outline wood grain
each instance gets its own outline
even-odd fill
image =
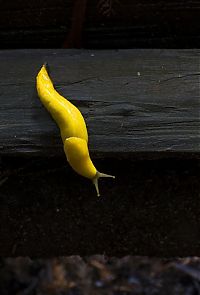
[[[134,154],[140,152],[178,152],[199,153],[200,148],[199,133],[199,79],[200,75],[199,60],[199,50],[107,50],[100,51],[87,50],[9,50],[0,52],[0,119],[0,155],[55,156],[63,154],[62,145],[57,127],[38,99],[35,88],[35,77],[41,65],[45,62],[49,63],[50,73],[57,89],[62,95],[69,98],[83,112],[89,131],[90,149],[94,155]]]

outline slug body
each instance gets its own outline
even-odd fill
[[[64,145],[64,150],[68,161],[75,171],[79,174],[87,178],[91,179],[95,178],[97,171],[92,162],[90,158],[87,143],[84,139],[75,137],[71,137],[67,139],[66,138]]]
[[[70,102],[58,93],[55,89],[44,64],[37,76],[37,91],[41,101],[46,108],[51,114],[53,118],[56,122],[60,129],[62,139],[64,144],[65,139],[71,137],[76,137],[84,139],[88,143],[88,135],[86,126],[85,121],[80,111]]]
[[[92,180],[96,188],[97,194],[99,197],[98,179],[101,177],[110,177],[115,178],[113,176],[98,172],[91,160],[89,155],[88,144],[88,134],[86,126],[85,121],[81,113],[73,104],[58,93],[55,89],[51,80],[49,76],[45,65],[43,65],[36,78],[36,83],[38,95],[42,103],[49,112],[59,127],[62,139],[64,146],[64,150],[68,161],[71,167],[79,174],[87,178]]]

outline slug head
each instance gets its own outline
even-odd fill
[[[88,146],[86,140],[80,138],[74,137],[70,137],[65,140],[64,145],[64,150],[68,161],[71,167],[79,174],[87,178],[91,179],[95,186],[97,193],[98,196],[100,196],[98,184],[98,179],[102,177],[109,177],[114,178],[116,177],[106,174],[97,171],[90,158],[89,153]]]

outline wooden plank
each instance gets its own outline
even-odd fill
[[[80,108],[86,120],[90,137],[90,148],[94,155],[101,154],[113,155],[113,153],[130,154],[140,152],[189,152],[199,153],[199,60],[199,50],[113,50],[109,51],[55,50],[23,50],[11,51],[0,51],[0,102],[0,155],[17,155],[22,154],[28,156],[57,156],[63,154],[62,145],[57,127],[38,99],[35,88],[35,77],[40,67],[45,60],[49,63],[52,78],[58,91]]]
[[[178,0],[171,1],[157,0],[143,0],[139,2],[130,0],[118,1],[113,1],[108,14],[104,8],[107,1],[92,0],[88,0],[86,15],[86,28],[98,27],[100,29],[102,27],[102,21],[107,30],[110,25],[117,26],[135,26],[136,32],[138,26],[143,26],[143,33],[145,34],[146,30],[149,30],[150,26],[156,30],[152,33],[156,33],[157,29],[161,32],[165,28],[169,28],[167,33],[171,33],[170,29],[175,32],[181,32],[186,35],[189,32],[196,34],[199,27],[198,19],[200,8],[199,0],[186,0],[182,1]],[[29,0],[29,2],[19,0],[14,2],[2,2],[0,16],[1,14],[0,25],[1,29],[7,28],[12,29],[27,27],[32,28],[40,26],[43,27],[54,27],[57,23],[57,28],[60,26],[66,26],[71,18],[72,9],[74,1],[70,0],[57,0],[39,1]],[[54,16],[50,13],[55,8],[55,12]],[[189,23],[193,23],[193,27],[189,26]]]
[[[86,15],[86,20],[83,35],[83,47],[94,48],[139,48],[143,47],[150,48],[199,48],[200,44],[199,32],[200,28],[199,20],[200,8],[199,1],[195,0],[186,0],[182,1],[178,0],[171,1],[157,0],[147,0],[133,1],[129,0],[117,1],[112,1],[111,5],[111,9],[106,12],[104,8],[109,1],[90,0],[87,4]],[[19,0],[14,2],[12,1],[2,2],[0,14],[0,30],[1,48],[41,48],[41,46],[47,47],[58,48],[62,46],[65,39],[71,22],[73,2],[72,0],[58,0],[38,1],[30,0],[27,2]],[[60,36],[56,38],[56,32]]]
[[[164,31],[168,32],[168,28],[162,29],[164,30],[158,33],[159,23],[156,29],[150,25],[146,29],[145,35],[143,31],[144,29],[142,25],[136,27],[132,26],[129,27],[125,26],[124,27],[114,26],[111,28],[92,27],[84,30],[83,35],[83,42],[81,48],[90,49],[115,49],[122,48],[120,49],[135,48],[166,48],[170,49],[179,48],[200,48],[200,36],[189,32],[186,37],[181,33],[173,33],[169,34]],[[0,49],[35,48],[63,48],[63,43],[69,31],[69,26],[62,26],[57,28],[15,29],[8,30],[6,29],[0,31],[1,46]],[[154,31],[155,29],[155,33],[151,33]]]

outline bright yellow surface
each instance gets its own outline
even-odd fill
[[[66,99],[59,94],[54,88],[53,84],[48,74],[45,66],[43,66],[37,76],[37,90],[41,101],[46,108],[50,113],[58,125],[60,129],[61,135],[64,145],[64,150],[68,161],[72,168],[79,174],[90,179],[95,178],[97,171],[92,162],[89,155],[88,146],[88,135],[85,122],[83,117],[80,111],[71,103]]]
[[[87,142],[83,139],[75,137],[71,137],[67,139],[66,138],[64,145],[64,150],[67,157],[67,159],[70,164],[77,173],[87,178],[92,179],[94,178],[97,172],[97,171],[92,162],[89,155],[88,147]]]
[[[46,108],[51,114],[53,118],[59,126],[63,143],[64,143],[66,138],[72,137],[76,137],[81,138],[88,142],[88,135],[86,125],[83,117],[80,111],[70,102],[62,96],[55,90],[52,82],[51,81],[45,66],[43,66],[39,72],[37,76],[37,90],[41,101]]]

